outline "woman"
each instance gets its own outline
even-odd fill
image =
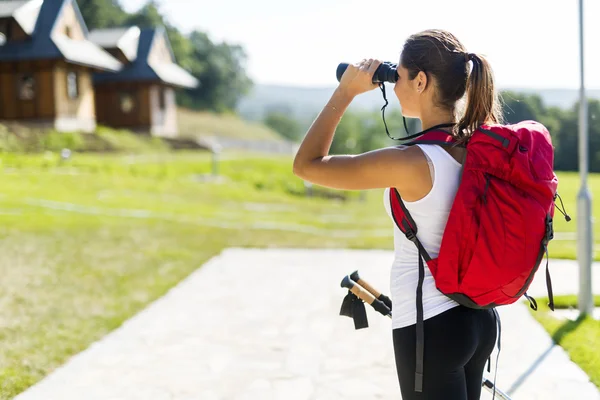
[[[432,258],[437,256],[448,215],[459,184],[464,149],[460,147],[442,148],[436,145],[421,145],[385,148],[358,155],[328,156],[329,151],[337,125],[354,97],[378,87],[370,81],[381,61],[370,59],[348,67],[332,97],[309,129],[294,159],[294,173],[300,178],[322,186],[344,190],[387,189],[384,198],[386,211],[390,214],[388,190],[392,187],[397,189],[419,228],[419,238]],[[399,383],[403,399],[450,400],[475,400],[480,398],[483,372],[496,340],[496,321],[492,310],[476,310],[461,306],[437,290],[432,276],[427,267],[423,290],[425,329],[425,351],[423,392],[415,392],[415,357],[416,290],[418,278],[418,249],[394,226],[395,259],[392,266],[390,283],[393,306],[393,342]],[[472,131],[482,123],[500,123],[501,112],[490,65],[483,56],[469,53],[454,35],[443,30],[428,30],[409,37],[403,48],[397,70],[398,76],[394,91],[399,100],[404,116],[419,118],[424,130],[439,125],[454,123],[454,128],[446,128],[460,141],[467,141]],[[459,100],[466,94],[466,105],[462,111],[458,107]]]

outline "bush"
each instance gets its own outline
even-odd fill
[[[160,152],[169,150],[169,147],[162,139],[141,134],[136,134],[127,130],[118,130],[103,126],[98,126],[96,130],[96,135],[104,141],[108,143],[110,147],[117,151],[137,152],[158,151]]]
[[[23,146],[15,135],[9,131],[7,127],[1,124],[0,125],[0,152],[23,152]]]
[[[41,137],[40,142],[41,146],[40,150],[59,151],[66,148],[75,151],[79,151],[84,149],[85,141],[81,133],[75,132],[59,132],[52,130]]]

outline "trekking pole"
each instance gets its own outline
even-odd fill
[[[359,275],[358,271],[355,271],[350,275],[350,279],[366,289],[370,293],[376,298],[381,301],[392,311],[392,303],[390,298],[379,292],[375,289],[367,282],[361,279],[360,275]]]
[[[510,396],[502,391],[496,387],[495,389],[495,386],[493,382],[486,378],[483,378],[483,381],[482,386],[486,388],[490,393],[494,393],[495,390],[495,395],[499,398],[503,400],[511,400]]]
[[[382,301],[378,299],[369,291],[364,289],[348,275],[342,279],[341,286],[348,289],[355,295],[362,300],[373,307],[377,311],[383,315],[391,318],[391,309]]]
[[[376,290],[367,282],[359,276],[358,271],[356,271],[349,275],[345,276],[342,281],[341,286],[348,289],[359,298],[372,306],[377,311],[390,318],[392,317],[391,302],[389,298]],[[495,396],[502,400],[511,400],[510,396],[505,393],[496,387],[492,381],[484,377],[482,381],[482,387],[484,387]],[[379,310],[384,308],[387,309],[387,314]],[[385,304],[389,301],[390,307]]]

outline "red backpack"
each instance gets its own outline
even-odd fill
[[[554,152],[549,131],[542,125],[534,121],[525,121],[512,125],[482,125],[473,134],[466,145],[466,154],[461,179],[444,232],[438,258],[431,258],[418,239],[418,228],[402,201],[401,196],[394,187],[389,190],[393,218],[398,227],[419,249],[419,281],[417,289],[417,363],[416,390],[421,392],[422,384],[424,335],[423,322],[422,287],[425,274],[423,260],[427,263],[439,291],[462,305],[472,308],[485,309],[514,303],[524,296],[530,301],[532,308],[537,309],[536,301],[526,293],[553,237],[553,219],[558,180],[553,170]],[[420,137],[407,145],[421,144],[457,145],[453,135],[438,129],[449,125],[439,125],[412,137]],[[551,309],[554,310],[551,282],[547,263],[546,268],[546,280]]]

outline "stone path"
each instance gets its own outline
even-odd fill
[[[167,294],[88,349],[72,358],[63,366],[21,395],[16,400],[270,400],[400,399],[391,343],[390,320],[367,308],[370,328],[356,331],[350,318],[339,316],[339,308],[346,291],[339,286],[343,276],[356,270],[382,292],[388,293],[391,252],[382,251],[306,250],[253,250],[229,249],[203,266]],[[498,376],[498,387],[510,394],[514,400],[557,400],[567,399],[600,400],[599,392],[586,376],[548,336],[529,314],[524,305],[500,308],[503,326],[503,337]],[[577,288],[577,268],[574,263],[551,260],[556,293],[576,292]],[[545,294],[544,273],[539,273],[532,287],[532,295]],[[594,292],[600,293],[600,264],[594,268]],[[485,390],[482,399],[488,400],[492,397]]]

